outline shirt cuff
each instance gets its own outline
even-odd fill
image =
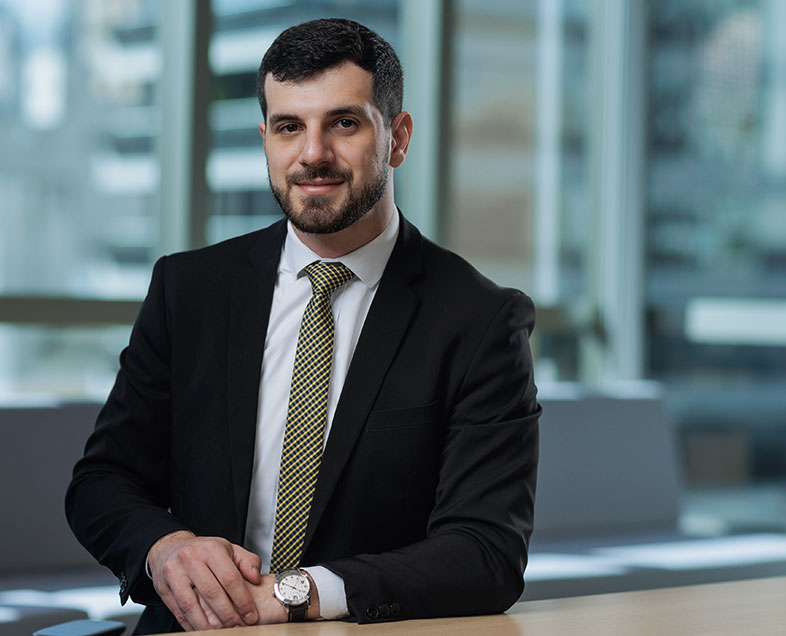
[[[320,614],[323,619],[330,620],[342,618],[349,615],[346,598],[346,594],[343,579],[323,566],[302,567],[311,577],[319,593]]]

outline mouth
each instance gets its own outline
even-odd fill
[[[295,185],[306,194],[311,195],[322,195],[331,193],[338,189],[345,181],[342,179],[314,179],[312,180],[300,180],[295,182]]]

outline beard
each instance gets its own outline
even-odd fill
[[[295,228],[305,233],[314,234],[331,234],[350,227],[367,213],[380,201],[387,187],[388,175],[385,164],[381,164],[378,171],[369,181],[354,187],[351,173],[332,169],[328,167],[307,169],[296,174],[287,176],[285,188],[280,188],[274,184],[268,172],[271,189],[285,216]],[[297,210],[292,200],[292,188],[297,182],[316,179],[344,180],[348,187],[348,195],[343,204],[332,205],[324,196],[314,195],[305,197],[301,209]]]

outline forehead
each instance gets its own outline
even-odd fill
[[[373,75],[353,63],[345,63],[303,80],[281,82],[273,78],[272,73],[266,76],[264,85],[268,116],[283,113],[303,115],[315,114],[346,106],[359,106],[364,110],[379,112],[374,103],[373,96]]]

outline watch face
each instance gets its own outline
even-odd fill
[[[307,602],[309,598],[310,584],[306,577],[298,573],[294,573],[281,578],[278,582],[278,589],[285,603],[292,605],[299,605]]]

